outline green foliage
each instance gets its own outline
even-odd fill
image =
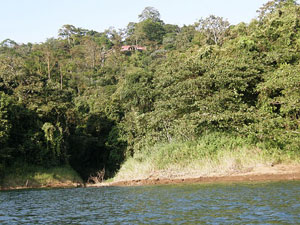
[[[62,184],[68,185],[71,187],[77,183],[82,183],[82,179],[79,176],[71,167],[67,166],[56,167],[46,168],[39,166],[23,163],[17,162],[6,169],[6,174],[3,178],[2,182],[0,185],[2,188],[25,187],[48,187],[46,186],[53,187],[58,186]]]
[[[146,7],[139,16],[138,16],[141,21],[148,20],[150,19],[151,20],[155,22],[160,22],[160,14],[158,10],[153,7]]]
[[[50,123],[46,122],[42,127],[43,132],[44,131],[47,144],[47,151],[52,151],[52,153],[54,156],[55,157],[59,157],[62,153],[61,144],[62,146],[63,136],[63,131],[59,124],[58,124],[55,126]]]
[[[125,104],[124,108],[129,110],[135,109],[140,112],[146,112],[151,110],[153,98],[152,89],[153,91],[152,82],[152,78],[153,80],[152,74],[148,72],[143,69],[137,68],[128,68],[128,72],[126,74],[125,78],[124,85],[120,94],[120,100]]]
[[[165,23],[160,19],[160,13],[152,7],[147,7],[139,17],[140,21],[136,23],[129,23],[125,32],[111,28],[101,33],[65,24],[59,31],[59,39],[49,39],[45,43],[20,45],[9,39],[3,41],[0,45],[0,168],[2,174],[15,161],[47,167],[69,164],[78,171],[83,178],[87,179],[89,175],[105,168],[107,177],[113,176],[120,167],[125,158],[153,151],[159,146],[163,149],[159,160],[167,155],[174,164],[177,158],[202,157],[203,147],[199,148],[206,133],[222,133],[224,137],[210,139],[211,144],[205,144],[206,154],[211,150],[216,154],[222,147],[222,141],[232,135],[236,141],[240,139],[253,141],[244,145],[263,145],[263,151],[274,151],[296,156],[299,154],[300,80],[300,40],[300,7],[294,0],[275,0],[267,2],[260,10],[259,18],[254,20],[250,24],[242,23],[230,26],[223,18],[213,15],[192,25],[179,26]],[[121,45],[140,45],[147,50],[131,52],[121,50]]]
[[[10,156],[10,150],[7,146],[7,142],[9,138],[10,128],[11,130],[11,124],[8,117],[9,108],[11,103],[11,99],[6,95],[4,93],[0,92],[0,145],[2,146],[0,149],[0,179],[5,167],[5,165]]]
[[[150,45],[154,46],[158,44],[161,44],[163,40],[163,36],[165,35],[165,30],[163,24],[159,22],[154,21],[150,19],[147,19],[135,25],[134,31],[134,35],[137,43],[141,45]]]
[[[8,109],[10,102],[10,98],[2,92],[2,94],[0,91],[0,143],[3,145],[7,140],[9,136],[9,131],[11,127],[11,124],[9,124],[8,117]]]
[[[165,169],[173,165],[179,165],[183,168],[184,166],[196,161],[200,161],[204,159],[217,160],[218,155],[222,152],[226,152],[228,155],[230,152],[234,152],[238,153],[243,148],[248,150],[255,149],[255,146],[250,143],[247,139],[228,133],[210,133],[200,136],[197,140],[191,141],[166,143],[166,144],[155,145],[152,150],[148,150],[150,155],[145,157],[154,157],[153,160],[159,169]]]
[[[229,22],[221,17],[213,16],[215,15],[211,15],[205,19],[200,19],[198,23],[196,23],[197,29],[200,30],[204,34],[206,38],[206,42],[209,44],[222,45],[225,35],[226,32],[229,27]]]
[[[246,138],[230,133],[220,133],[215,132],[211,133],[206,133],[202,135],[195,140],[181,141],[176,141],[169,143],[158,143],[152,146],[147,147],[141,152],[136,154],[125,161],[120,170],[114,179],[116,181],[120,180],[141,179],[154,179],[157,177],[177,178],[182,177],[199,177],[199,174],[205,176],[214,174],[225,175],[241,172],[248,172],[258,166],[274,164],[279,162],[288,163],[292,160],[299,161],[299,154],[292,156],[281,152],[280,149],[270,148],[262,143],[253,144],[250,139]]]

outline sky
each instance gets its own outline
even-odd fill
[[[0,0],[1,7],[0,20],[0,42],[8,38],[20,43],[38,43],[43,42],[52,37],[57,37],[58,31],[63,25],[68,24],[87,29],[101,32],[110,27],[118,29],[125,28],[129,22],[138,22],[138,15],[142,12],[145,7],[150,6],[155,8],[160,12],[162,20],[166,23],[180,25],[180,26],[193,24],[201,18],[205,18],[211,14],[228,19],[231,24],[237,24],[241,22],[249,23],[253,19],[257,17],[256,11],[269,0],[8,0]]]

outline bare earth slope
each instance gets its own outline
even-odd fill
[[[88,185],[90,187],[116,186],[129,186],[152,185],[170,184],[189,183],[202,183],[225,182],[240,182],[263,181],[281,181],[300,180],[300,165],[272,165],[270,166],[262,166],[254,168],[249,168],[248,171],[234,172],[227,174],[213,174],[205,176],[196,176],[196,174],[188,175],[178,175],[174,174],[167,177],[162,173],[155,173],[147,179],[127,180],[123,180],[111,182]]]

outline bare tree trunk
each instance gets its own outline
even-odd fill
[[[172,136],[169,134],[168,129],[168,125],[167,127],[165,120],[163,123],[165,129],[166,135],[167,138],[169,143],[173,142],[172,141]]]

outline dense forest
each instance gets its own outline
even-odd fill
[[[47,168],[69,164],[85,179],[94,173],[105,168],[107,177],[113,176],[125,159],[143,151],[146,147],[161,143],[196,140],[205,134],[218,132],[246,138],[254,144],[263,143],[266,149],[275,149],[291,155],[300,154],[300,6],[293,0],[273,0],[262,6],[258,11],[258,16],[248,24],[242,22],[236,25],[230,25],[226,19],[212,15],[207,18],[203,18],[191,25],[180,26],[164,23],[157,9],[148,6],[138,17],[139,23],[130,22],[127,27],[121,30],[109,29],[101,32],[65,25],[58,31],[58,38],[52,38],[43,43],[35,44],[19,44],[9,39],[2,41],[0,47],[0,175],[4,175],[8,167],[23,163],[42,166]]]

